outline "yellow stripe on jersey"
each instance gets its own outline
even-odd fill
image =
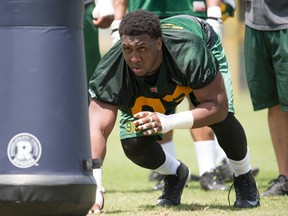
[[[168,24],[161,24],[161,28],[175,29],[185,29],[183,27],[174,25],[175,24],[170,24],[166,23]]]

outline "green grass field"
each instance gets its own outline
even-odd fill
[[[156,215],[160,216],[181,215],[219,215],[223,216],[228,215],[239,215],[243,216],[250,215],[256,216],[271,215],[287,215],[287,196],[283,197],[278,197],[262,198],[260,207],[255,209],[239,210],[233,208],[235,197],[234,189],[231,190],[230,199],[231,206],[229,206],[228,199],[228,192],[206,192],[200,189],[199,182],[190,182],[189,186],[184,189],[182,197],[182,205],[171,208],[163,208],[155,205],[157,199],[161,192],[151,190],[155,182],[148,182],[149,171],[141,168],[135,165],[126,158],[121,148],[118,132],[117,124],[108,141],[108,151],[103,170],[103,183],[106,190],[105,197],[105,206],[103,215]],[[260,173],[256,178],[260,192],[266,189],[270,180],[278,176],[276,161],[269,134],[267,123],[267,111],[253,112],[249,96],[246,91],[237,94],[235,101],[236,115],[244,127],[247,135],[251,158],[251,165],[256,166],[260,168]],[[174,140],[176,144],[176,150],[177,158],[188,164],[193,174],[198,174],[193,142],[188,130],[179,130],[174,132]],[[178,110],[183,110],[188,107],[187,103],[183,102]]]

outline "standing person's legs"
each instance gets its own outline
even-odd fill
[[[159,141],[158,141],[161,145],[164,151],[169,154],[173,157],[176,158],[175,147],[173,140],[173,131],[174,130],[170,131],[163,135],[163,140]]]
[[[288,128],[288,112],[282,110],[279,105],[268,108],[268,121],[270,133],[277,162],[279,174],[277,178],[273,180],[273,184],[266,190],[260,196],[269,196],[284,195],[288,195],[288,132],[287,134]]]
[[[268,120],[270,132],[274,149],[277,161],[279,174],[288,177],[288,123],[288,112],[283,111],[279,105],[271,107],[270,106],[268,113]]]
[[[273,53],[273,67],[275,71],[278,100],[280,105],[275,106],[268,108],[268,120],[270,132],[278,165],[279,174],[288,177],[288,119],[288,55],[288,46],[287,42],[288,38],[288,29],[277,32],[278,33],[273,34],[269,33],[270,40],[274,48]],[[288,187],[287,190],[288,195]]]
[[[198,165],[200,178],[199,179],[201,188],[205,190],[227,190],[228,188],[224,183],[220,175],[222,173],[216,173],[216,144],[217,144],[215,139],[213,130],[207,126],[200,128],[190,130],[192,136],[194,140],[194,144]]]
[[[268,108],[268,121],[270,132],[278,167],[279,175],[273,182],[273,184],[265,191],[260,195],[264,196],[283,195],[288,194],[288,182],[287,178],[288,168],[288,137],[287,133],[288,123],[288,61],[283,58],[284,56],[288,56],[288,46],[287,44],[288,34],[287,30],[276,31],[272,32],[258,31],[246,26],[245,31],[245,67],[247,80],[253,106],[255,111]]]
[[[214,134],[211,128],[205,127],[202,128],[192,129],[190,131],[194,141],[195,152],[196,154],[199,171],[199,176],[201,177],[205,172],[209,172],[212,170],[216,168],[216,163],[215,146]]]
[[[163,140],[157,142],[161,145],[161,146],[164,151],[168,154],[174,158],[176,158],[175,147],[175,145],[173,139],[173,130],[172,130],[163,135]],[[154,190],[162,190],[164,186],[164,176],[153,170],[150,173],[149,177],[149,181],[156,181],[156,183],[153,187]]]

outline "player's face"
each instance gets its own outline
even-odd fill
[[[153,39],[147,34],[136,36],[122,35],[122,52],[125,60],[129,67],[135,75],[140,77],[150,75],[156,72],[160,67],[162,60],[162,38]]]

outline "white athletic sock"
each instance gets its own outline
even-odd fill
[[[161,174],[166,175],[175,175],[179,166],[180,166],[180,162],[174,158],[164,151],[166,158],[165,162],[159,167],[158,168],[153,171],[155,171]]]
[[[232,160],[228,158],[230,164],[234,172],[235,177],[240,176],[238,175],[246,174],[251,168],[250,163],[250,159],[249,152],[248,150],[246,155],[243,160],[238,161]]]
[[[215,141],[213,140],[208,140],[206,141],[196,141],[194,142],[195,150],[197,158],[198,166],[199,170],[199,174],[200,176],[204,174],[204,173],[208,171],[209,172],[216,167],[215,160]]]
[[[173,157],[176,158],[176,155],[174,146],[174,142],[172,140],[167,142],[166,142],[162,144],[161,145],[162,149],[167,153]]]

